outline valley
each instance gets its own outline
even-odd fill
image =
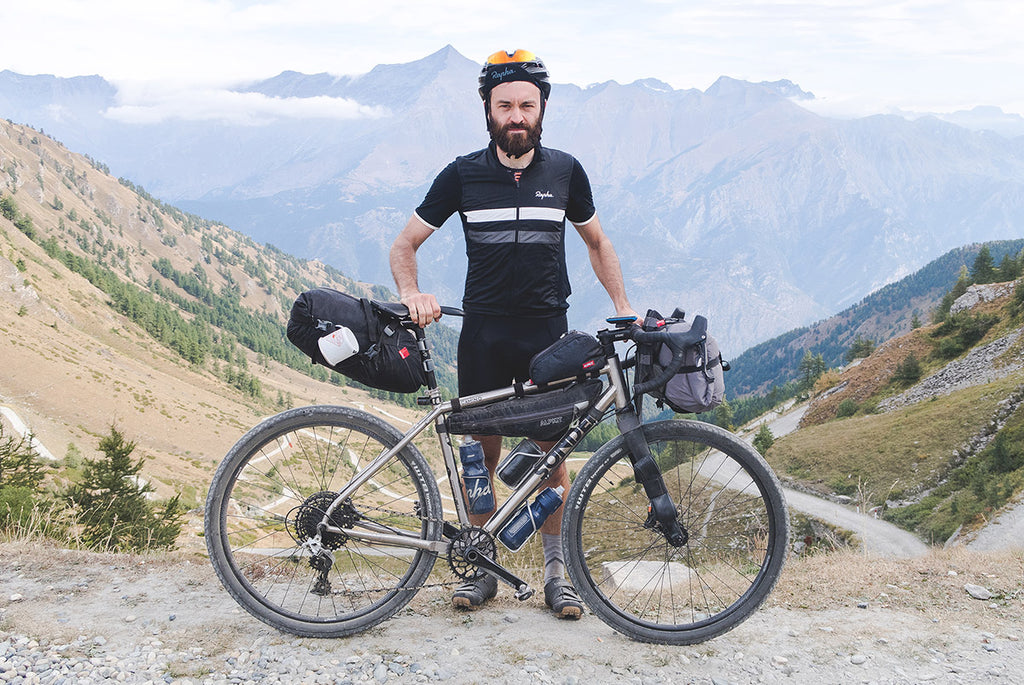
[[[4,216],[0,237],[0,354],[4,361],[0,384],[0,402],[14,411],[55,458],[52,477],[59,481],[73,473],[111,425],[136,442],[145,462],[143,474],[161,499],[178,494],[191,512],[186,547],[201,548],[199,511],[211,473],[232,444],[260,419],[291,405],[337,403],[365,408],[401,426],[410,424],[417,412],[375,392],[359,389],[296,358],[280,330],[255,336],[243,328],[228,329],[206,322],[205,300],[227,308],[232,320],[253,326],[285,321],[291,301],[301,289],[322,285],[387,298],[382,287],[356,283],[321,263],[298,260],[218,225],[165,205],[130,183],[113,179],[102,165],[75,154],[30,128],[0,122],[0,164],[7,173]],[[965,442],[989,421],[997,403],[1021,382],[1013,373],[978,390],[964,389],[950,399],[888,414],[832,421],[844,390],[812,399],[800,430],[779,429],[779,442],[767,455],[780,474],[808,492],[829,497],[868,494],[861,504],[873,506],[894,481],[910,497],[932,487],[949,466],[948,444]],[[163,330],[134,315],[109,274],[139,290],[133,297],[171,303],[160,320],[174,315],[179,337],[157,342]],[[822,434],[848,445],[877,442],[877,462],[859,462],[864,451],[842,452],[845,463],[810,455],[826,441]],[[966,418],[934,435],[936,445],[908,461],[900,441],[918,442],[937,423],[929,411]],[[872,360],[882,360],[877,382],[858,403],[884,386],[897,359],[884,356],[885,344]],[[442,370],[450,371],[452,331],[435,327]],[[862,425],[889,425],[905,437],[864,438]],[[819,515],[841,526],[848,514],[816,507]],[[438,466],[437,447],[427,438],[417,445]],[[921,332],[886,344],[901,350]],[[96,262],[101,271],[82,268],[80,259]],[[847,373],[874,368],[870,359]],[[867,386],[847,381],[848,393]],[[905,546],[894,554],[920,553]],[[902,471],[893,464],[912,465]]]

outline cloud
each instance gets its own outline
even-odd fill
[[[626,9],[616,0],[519,0],[512,22],[490,5],[463,0],[344,2],[330,0],[110,0],[94,4],[74,0],[44,0],[40,2],[7,2],[2,13],[4,25],[26,29],[7,31],[0,43],[0,64],[19,73],[100,74],[111,81],[180,78],[210,88],[269,78],[285,70],[342,75],[363,74],[377,65],[413,62],[449,44],[476,62],[497,49],[529,48],[544,57],[557,83],[629,82],[651,76],[679,88],[707,88],[721,75],[755,82],[785,78],[820,96],[873,98],[907,107],[999,105],[1008,110],[1021,112],[1020,66],[1024,61],[1024,4],[999,0],[636,0]],[[159,103],[131,101],[113,113],[118,116],[157,116]],[[38,47],[41,30],[46,36],[46,49]]]
[[[130,93],[122,94],[122,104],[107,109],[105,116],[126,123],[153,124],[172,119],[188,121],[206,121],[217,120],[232,124],[256,126],[269,124],[281,119],[325,119],[344,120],[381,118],[390,115],[386,108],[364,105],[351,99],[322,96],[303,98],[292,97],[282,98],[256,93],[206,88],[158,92]]]

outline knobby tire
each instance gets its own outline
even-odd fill
[[[334,533],[323,536],[332,558],[327,571],[318,571],[305,543],[333,498],[359,469],[403,437],[394,427],[364,412],[337,406],[314,406],[290,410],[267,419],[247,433],[228,453],[212,480],[205,511],[205,535],[211,561],[225,588],[243,608],[260,620],[285,632],[308,637],[334,637],[354,634],[386,620],[406,605],[429,576],[437,554],[404,548],[371,544]],[[366,527],[381,532],[401,532],[427,540],[439,540],[441,533],[442,507],[437,485],[423,456],[410,444],[352,496],[350,504],[331,518],[339,527]]]
[[[635,640],[668,644],[696,644],[733,629],[764,602],[780,576],[788,548],[788,514],[777,478],[755,449],[728,432],[709,424],[684,419],[645,424],[642,429],[690,539],[681,548],[671,546],[648,518],[648,500],[641,485],[635,481],[625,442],[620,436],[603,445],[583,467],[571,487],[563,517],[563,541],[569,575],[588,607],[609,626]]]

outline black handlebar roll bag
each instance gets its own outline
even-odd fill
[[[307,291],[299,295],[292,307],[287,328],[287,338],[314,362],[326,366],[366,386],[396,393],[413,393],[427,382],[415,335],[409,330],[402,327],[376,303],[365,298],[357,298],[332,289],[320,288]],[[350,329],[358,344],[358,353],[332,366],[325,360],[318,343],[321,338],[342,327]]]
[[[677,413],[702,413],[712,410],[722,402],[725,393],[724,372],[728,367],[722,360],[717,341],[709,334],[704,342],[694,345],[686,351],[683,368],[661,388],[656,388],[648,393],[657,400],[658,407],[666,405]],[[635,385],[656,377],[667,367],[672,358],[672,350],[664,343],[646,344],[638,344]],[[664,318],[655,310],[648,310],[643,327],[645,331],[669,330],[674,332],[690,330],[691,322],[685,320],[685,313],[677,308],[672,317]]]

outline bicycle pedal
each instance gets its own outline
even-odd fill
[[[525,601],[531,598],[535,594],[535,590],[527,585],[523,585],[514,591],[514,595],[517,600],[521,601]]]

